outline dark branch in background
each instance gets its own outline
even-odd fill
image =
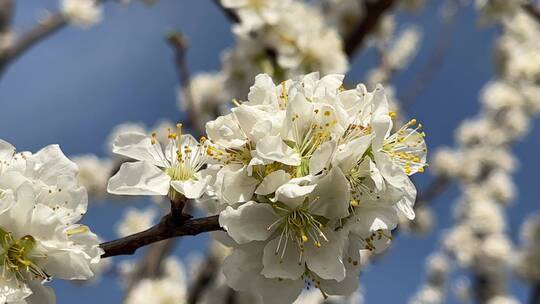
[[[523,4],[522,7],[528,14],[539,22],[540,22],[540,9],[537,7],[532,3],[525,3],[527,4]]]
[[[402,97],[398,98],[405,107],[410,106],[418,97],[421,92],[427,87],[430,82],[434,80],[435,76],[442,66],[445,58],[451,46],[453,33],[455,28],[455,24],[457,11],[458,7],[452,7],[446,20],[444,22],[444,26],[438,38],[434,51],[430,54],[429,58],[418,74],[411,83],[405,92]]]
[[[66,18],[60,13],[56,13],[47,17],[32,29],[16,40],[13,45],[0,54],[0,72],[4,70],[7,65],[25,52],[32,46],[37,43],[56,32],[67,24]]]
[[[161,241],[177,237],[190,235],[193,236],[205,232],[221,230],[218,220],[218,216],[213,216],[202,218],[178,221],[169,213],[155,226],[147,230],[122,238],[101,244],[102,249],[106,252],[102,256],[103,258],[121,255],[131,255],[139,248]]]
[[[397,1],[393,0],[378,0],[376,1],[364,1],[364,16],[354,28],[347,37],[344,38],[344,46],[345,52],[350,59],[353,56],[357,49],[362,45],[368,34],[372,32],[375,29],[385,12],[389,10]]]
[[[12,0],[0,0],[0,35],[1,35],[8,32],[10,27],[13,14],[13,4]]]
[[[540,304],[540,283],[535,283],[531,288],[531,292],[528,304]]]
[[[235,23],[239,23],[240,21],[239,17],[234,10],[229,9],[224,7],[221,3],[221,0],[213,0],[214,3],[223,11],[225,15],[231,22]]]
[[[214,280],[219,268],[219,264],[217,260],[213,256],[209,255],[197,275],[190,288],[188,292],[188,297],[187,304],[194,304],[198,303],[205,290],[211,285]]]
[[[420,205],[424,205],[429,203],[435,199],[440,195],[446,191],[451,184],[451,180],[449,178],[442,176],[437,176],[429,183],[427,187],[418,193],[416,201],[418,206]]]
[[[188,111],[186,119],[191,131],[198,133],[194,135],[200,136],[204,130],[200,130],[201,126],[197,115],[194,110],[194,103],[190,85],[191,81],[190,74],[187,62],[187,53],[188,45],[187,40],[183,34],[175,31],[168,32],[167,39],[168,42],[174,50],[174,58],[180,84],[184,93],[185,98],[182,102],[186,102],[186,107]]]

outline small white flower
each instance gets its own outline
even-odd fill
[[[133,208],[129,208],[125,214],[123,219],[117,226],[117,233],[120,237],[124,237],[130,235],[143,231],[151,227],[157,215],[155,210],[150,208],[145,210],[138,210]]]
[[[170,195],[171,199],[175,198],[175,193],[180,193],[188,198],[198,198],[206,191],[207,181],[200,171],[207,161],[205,143],[199,143],[190,135],[182,135],[180,123],[177,127],[177,133],[169,133],[169,144],[163,149],[154,132],[151,137],[140,133],[128,133],[119,135],[114,143],[113,152],[137,160],[136,162],[128,162],[121,165],[119,172],[108,181],[108,193],[124,195]]]
[[[88,28],[92,26],[101,21],[102,17],[102,7],[94,0],[61,0],[61,9],[64,15],[68,18],[70,22],[76,25],[84,28]]]

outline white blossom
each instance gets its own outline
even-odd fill
[[[124,237],[130,235],[143,231],[151,227],[157,215],[155,209],[150,208],[143,210],[139,210],[134,208],[130,208],[125,212],[124,217],[120,223],[116,226],[117,233],[120,237]]]
[[[78,167],[65,157],[59,147],[55,145],[48,146],[34,154],[27,152],[16,153],[15,148],[7,142],[0,139],[0,263],[4,266],[0,278],[0,302],[9,303],[55,303],[54,290],[42,284],[53,278],[72,280],[90,279],[93,275],[92,265],[99,263],[103,251],[99,246],[99,239],[86,226],[77,223],[86,212],[87,204],[86,190],[77,183]]]
[[[61,0],[61,9],[63,13],[68,19],[72,23],[76,25],[84,28],[88,28],[92,26],[101,21],[102,17],[102,7],[94,0]]]

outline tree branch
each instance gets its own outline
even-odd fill
[[[202,126],[195,111],[193,97],[191,90],[191,79],[187,61],[187,51],[188,45],[187,40],[183,34],[172,30],[167,36],[167,40],[173,49],[175,62],[180,84],[185,95],[186,107],[188,111],[187,120],[187,124],[192,131],[198,133],[195,135],[199,136],[203,133]]]
[[[429,203],[440,195],[451,185],[451,181],[449,178],[442,176],[438,176],[430,182],[426,188],[418,193],[416,201],[418,205],[421,205]]]
[[[169,213],[156,225],[144,231],[119,239],[107,242],[100,245],[105,252],[102,256],[103,258],[121,255],[132,255],[138,248],[161,241],[177,237],[190,235],[193,236],[205,232],[221,230],[217,215],[203,218],[184,220],[178,221]]]
[[[348,36],[344,38],[344,46],[345,52],[350,59],[363,43],[368,34],[377,26],[384,13],[390,9],[397,1],[393,0],[378,0],[376,1],[364,1],[364,18],[358,22],[358,23]]]
[[[11,24],[11,22],[13,14],[13,4],[12,0],[0,0],[0,34],[4,33],[8,31]]]
[[[12,46],[4,51],[0,56],[0,72],[12,61],[21,55],[32,46],[42,40],[56,32],[67,24],[66,18],[60,13],[56,13],[47,17],[32,29],[16,40]]]
[[[540,22],[540,10],[532,3],[525,3],[527,4],[523,4],[522,7],[527,13],[537,21]]]
[[[231,22],[235,23],[239,23],[240,21],[239,17],[234,10],[227,8],[226,8],[221,4],[221,0],[213,0],[214,3],[222,10],[225,15]]]
[[[194,304],[198,303],[203,293],[212,282],[214,279],[218,269],[218,263],[215,258],[209,255],[206,260],[203,266],[199,272],[188,292],[188,297],[187,304]]]
[[[434,50],[430,55],[427,63],[423,66],[418,74],[411,83],[412,83],[405,92],[402,98],[398,98],[404,106],[410,106],[417,98],[420,94],[434,78],[434,77],[443,65],[444,59],[451,45],[457,11],[457,8],[454,8],[451,14],[445,22],[444,27],[439,36]]]
[[[531,287],[531,291],[529,301],[528,303],[531,304],[540,304],[540,283],[536,283]]]

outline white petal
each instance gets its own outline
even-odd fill
[[[336,142],[333,140],[324,143],[314,152],[310,160],[309,166],[309,170],[310,174],[314,176],[316,175],[325,169],[328,169],[331,160],[333,155],[336,148]]]
[[[258,290],[262,299],[263,304],[274,304],[293,303],[300,294],[304,286],[304,281],[300,279],[296,280],[290,280],[268,279],[261,276],[256,282]]]
[[[76,176],[78,173],[78,166],[67,158],[63,153],[58,145],[49,145],[30,157],[27,161],[27,170],[31,170],[36,178],[38,178],[48,184],[54,184],[58,175],[65,175]]]
[[[311,196],[314,201],[311,204],[309,209],[310,213],[320,215],[330,219],[338,219],[343,218],[349,215],[350,194],[348,182],[346,178],[339,168],[333,167],[328,173],[328,174],[319,180],[316,187]]]
[[[145,161],[141,161],[137,162],[127,163],[122,164],[117,174],[110,178],[107,189],[109,193],[121,195],[167,195],[170,187],[171,178],[161,170],[152,164]]]
[[[345,277],[345,267],[342,260],[342,256],[345,244],[346,231],[342,230],[336,232],[331,229],[325,229],[323,232],[327,238],[328,242],[321,240],[321,247],[317,247],[309,240],[305,245],[305,249],[304,254],[307,266],[315,273],[323,279],[331,279],[339,281],[343,280]]]
[[[277,170],[267,175],[256,189],[255,193],[261,195],[267,195],[276,191],[278,187],[279,187],[287,182],[291,179],[291,176],[283,170]]]
[[[206,190],[207,186],[207,181],[201,177],[197,180],[187,180],[183,181],[181,180],[177,180],[171,181],[171,186],[177,191],[182,194],[189,199],[195,199],[199,198],[203,195]]]
[[[262,241],[267,239],[273,232],[277,225],[271,226],[278,218],[269,204],[261,203],[250,201],[240,206],[236,210],[230,206],[220,213],[219,220],[221,226],[225,228],[230,236],[239,244],[244,244],[253,241]]]
[[[256,152],[259,157],[268,161],[280,162],[287,165],[296,166],[300,165],[300,158],[298,154],[292,149],[288,146],[284,142],[279,135],[273,136],[269,135],[262,139],[257,142]]]
[[[280,241],[280,237],[277,237],[267,243],[264,249],[263,262],[264,267],[261,274],[268,278],[275,278],[290,279],[294,280],[299,279],[304,272],[305,268],[301,259],[300,261],[300,250],[297,244],[293,240],[286,240],[286,235],[281,240],[280,248],[278,250],[278,244]],[[285,251],[283,250],[286,242],[287,241],[288,243]]]
[[[146,161],[157,166],[165,167],[168,165],[164,162],[165,158],[161,146],[159,143],[152,144],[151,138],[145,134],[132,132],[130,133],[125,133],[121,134],[114,140],[113,147],[113,152],[136,160]]]
[[[285,204],[292,209],[295,209],[301,205],[309,194],[313,192],[316,186],[317,185],[310,185],[312,184],[304,185],[298,181],[303,179],[293,179],[285,184],[279,187],[275,192],[275,196],[273,200],[281,202]]]
[[[223,263],[223,273],[226,278],[226,284],[232,288],[239,291],[253,291],[258,277],[262,277],[260,273],[262,266],[261,260],[262,258],[261,254],[263,249],[263,243],[257,242],[253,242],[234,249],[233,253],[226,258]]]
[[[249,201],[252,197],[255,189],[258,183],[256,179],[248,175],[246,171],[243,166],[235,166],[231,165],[223,168],[223,179],[221,189],[221,196],[224,201],[230,204],[235,204],[239,202],[245,202]]]
[[[16,151],[15,147],[8,142],[1,139],[0,140],[0,163],[5,162],[10,162],[16,152]]]

